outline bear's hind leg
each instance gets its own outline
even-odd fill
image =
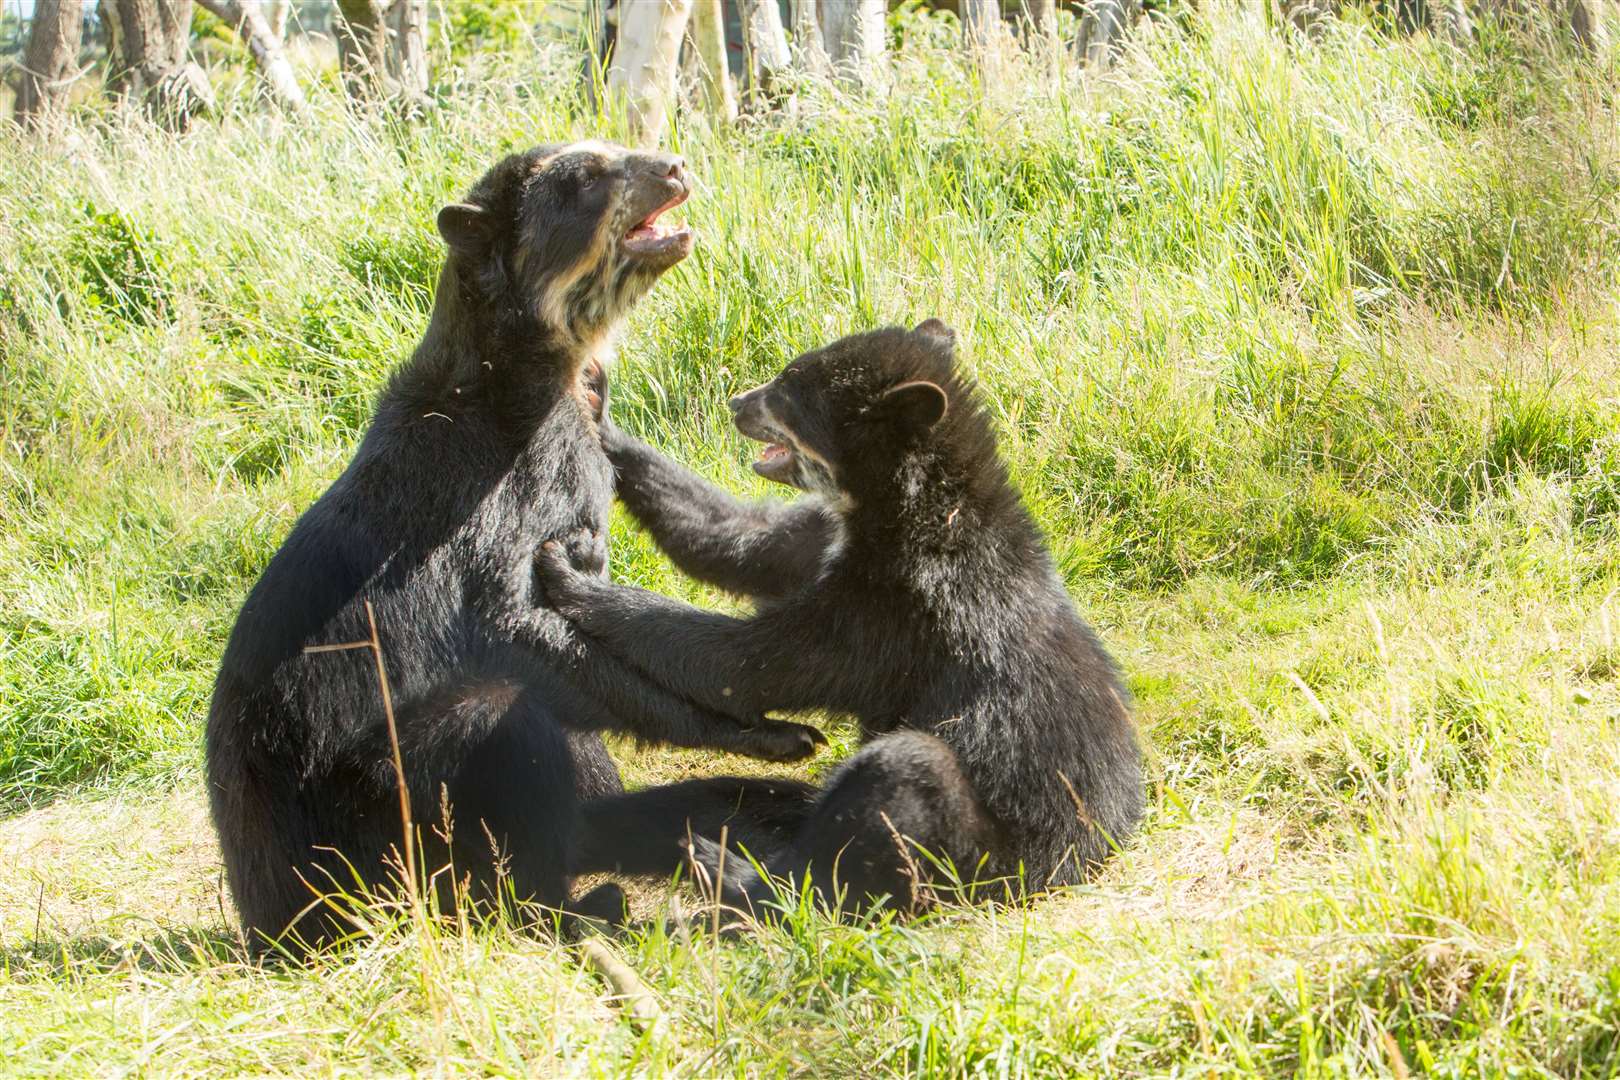
[[[906,730],[881,737],[863,747],[833,774],[792,845],[765,864],[772,879],[785,879],[795,888],[806,873],[821,900],[839,913],[861,910],[882,899],[908,913],[925,909],[950,878],[935,862],[942,859],[962,882],[968,885],[994,842],[995,830],[949,745],[930,735]],[[760,903],[775,896],[772,882],[760,877],[752,866],[728,864],[721,892],[728,904],[761,913]],[[694,858],[710,875],[718,872],[718,849],[710,845],[694,853]]]
[[[569,854],[578,820],[577,775],[569,738],[536,692],[523,690],[508,704],[495,700],[482,708],[506,707],[485,738],[468,753],[445,789],[452,826],[449,849],[439,839],[431,849],[439,860],[428,868],[430,873],[451,861],[456,881],[469,884],[470,899],[478,903],[535,903],[557,910],[568,900]],[[438,797],[419,817],[435,822],[444,831]],[[440,873],[438,886],[443,898],[450,874]],[[423,828],[424,840],[434,830]]]
[[[573,866],[575,873],[603,872],[648,876],[670,876],[685,864],[687,837],[717,841],[725,833],[731,860],[746,864],[744,851],[764,861],[791,843],[814,807],[818,789],[799,781],[762,777],[714,777],[681,782],[585,802]]]

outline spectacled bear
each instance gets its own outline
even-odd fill
[[[657,220],[691,192],[680,158],[584,142],[540,147],[502,160],[436,222],[448,249],[426,335],[383,390],[364,438],[346,470],[302,516],[247,597],[225,649],[206,726],[207,785],[229,884],[247,937],[258,953],[284,935],[294,953],[341,937],[349,927],[316,893],[390,885],[389,854],[401,845],[400,810],[377,672],[368,650],[310,653],[308,647],[368,639],[367,601],[372,602],[395,705],[400,746],[427,870],[454,867],[436,879],[448,905],[455,879],[480,901],[502,895],[559,908],[568,899],[570,850],[580,798],[623,790],[597,731],[610,729],[680,746],[717,748],[782,762],[811,754],[820,736],[814,729],[703,707],[656,687],[549,610],[535,590],[534,559],[539,542],[553,535],[605,536],[614,480],[579,376],[587,364],[600,369],[624,312],[692,247],[692,233]],[[456,828],[448,845],[431,825],[448,802]]]
[[[683,571],[757,602],[753,618],[732,618],[580,574],[548,543],[538,560],[548,599],[582,631],[671,693],[714,708],[828,710],[857,716],[866,742],[820,789],[785,781],[721,777],[595,800],[587,807],[577,865],[630,873],[669,873],[679,862],[675,847],[691,829],[698,862],[712,874],[718,870],[717,826],[725,823],[774,877],[809,877],[824,899],[851,908],[885,896],[907,909],[924,902],[933,867],[913,846],[952,863],[960,876],[1033,892],[1082,879],[1133,832],[1143,808],[1140,748],[1116,668],[1066,593],[1042,537],[1007,475],[978,389],[956,365],[953,331],[933,319],[912,330],[890,328],[853,336],[795,359],[774,381],[730,401],[738,431],[766,444],[754,471],[811,494],[790,505],[746,505],[610,426],[603,429],[623,502]],[[726,859],[725,899],[748,907],[769,896],[770,885],[735,853]]]

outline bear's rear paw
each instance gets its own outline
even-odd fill
[[[744,729],[735,749],[738,753],[763,760],[786,763],[799,761],[813,756],[818,748],[828,741],[817,728],[793,722],[765,719],[755,726]]]
[[[564,912],[564,932],[566,937],[576,940],[591,933],[603,933],[614,934],[624,929],[627,924],[627,900],[621,887],[613,882],[606,882],[566,905]]]

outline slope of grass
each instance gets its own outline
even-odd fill
[[[908,17],[891,92],[858,99],[807,86],[795,119],[718,132],[687,116],[673,139],[700,181],[687,213],[701,244],[631,319],[613,392],[618,421],[726,483],[756,492],[722,403],[800,349],[872,323],[947,317],[993,402],[1008,457],[1080,600],[1126,668],[1151,754],[1152,810],[1145,832],[1096,884],[1022,911],[951,911],[918,926],[831,927],[808,914],[749,943],[718,945],[652,931],[621,946],[671,1013],[668,1029],[638,1035],[568,950],[497,928],[384,937],[306,974],[248,969],[230,937],[199,787],[200,725],[218,652],[243,594],[297,514],[342,467],[381,381],[423,328],[440,259],[431,215],[508,148],[604,132],[575,96],[570,52],[471,58],[420,125],[356,116],[322,93],[307,125],[267,116],[246,99],[179,139],[124,116],[88,112],[62,147],[0,146],[0,770],[0,848],[0,1057],[12,1071],[455,1071],[1049,1075],[1053,1072],[1611,1075],[1620,1068],[1620,643],[1620,341],[1612,275],[1620,211],[1614,70],[1491,31],[1466,54],[1422,38],[1393,43],[1351,24],[1314,48],[1288,48],[1247,13],[1218,8],[1188,30],[1153,28],[1107,79],[1057,80],[1031,64],[986,87],[955,56],[948,22]],[[632,529],[615,533],[619,577],[710,603]],[[739,765],[700,754],[623,749],[634,783]],[[850,746],[844,725],[813,773]]]

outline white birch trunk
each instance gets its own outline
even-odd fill
[[[772,95],[791,64],[791,56],[776,0],[739,0],[748,59],[749,98],[761,99]]]
[[[605,78],[608,93],[625,108],[632,141],[640,145],[656,145],[664,132],[668,110],[674,98],[680,46],[692,9],[692,0],[641,0],[620,5],[616,47]]]
[[[695,60],[707,108],[728,123],[737,120],[738,104],[726,57],[725,23],[722,0],[695,0],[691,18],[690,32]]]
[[[881,76],[880,64],[886,55],[885,27],[886,11],[884,0],[822,0],[824,39],[835,71],[843,78],[858,82]]]
[[[979,66],[983,77],[992,79],[999,76],[1004,33],[1000,0],[960,0],[960,7],[964,44]]]
[[[1100,70],[1106,70],[1111,67],[1115,56],[1123,46],[1124,37],[1141,13],[1141,0],[1087,0],[1082,17],[1077,45],[1084,61]]]
[[[291,0],[266,0],[265,9],[265,17],[272,32],[279,41],[285,41],[287,24],[292,8]]]
[[[281,35],[271,25],[264,0],[198,0],[201,6],[233,28],[245,45],[257,66],[267,90],[280,106],[293,113],[302,113],[306,108],[306,99],[283,47]]]
[[[818,11],[818,0],[793,0],[793,38],[792,45],[798,62],[804,70],[817,75],[823,75],[830,71],[830,62],[824,42]]]

